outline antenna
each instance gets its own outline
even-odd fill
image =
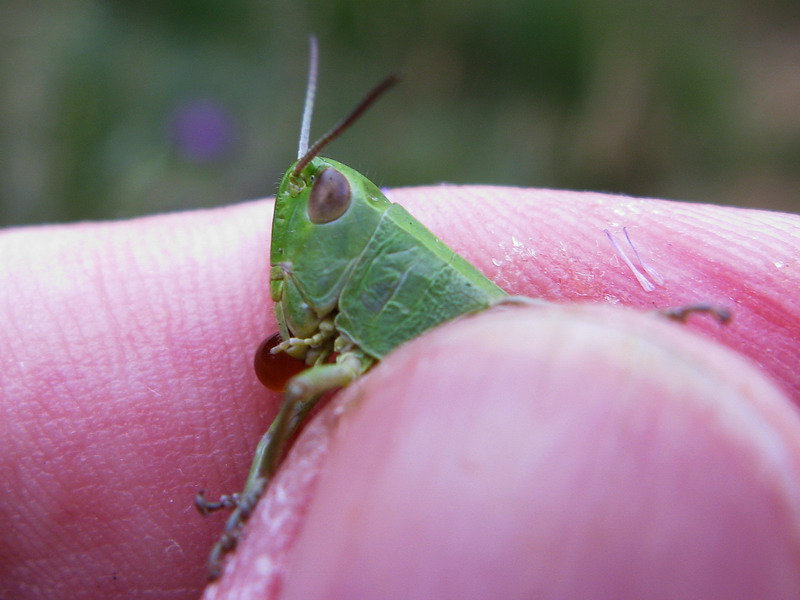
[[[317,154],[329,143],[337,137],[362,115],[367,108],[372,104],[385,92],[399,81],[399,77],[393,74],[386,78],[373,88],[351,112],[325,134],[315,142],[307,152],[299,158],[292,172],[293,177],[299,176],[300,173]]]
[[[316,88],[318,65],[318,49],[317,38],[312,34],[309,39],[310,48],[308,78],[301,128],[297,158],[300,159],[308,151],[308,142]]]

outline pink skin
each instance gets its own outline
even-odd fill
[[[438,187],[394,192],[390,194],[497,282],[513,293],[553,299],[566,307],[506,307],[448,325],[402,348],[325,408],[304,432],[271,490],[261,502],[221,581],[207,590],[208,599],[248,592],[257,597],[391,598],[395,597],[800,598],[800,417],[800,344],[798,216],[589,194],[479,187]],[[252,373],[252,353],[262,338],[276,330],[267,288],[269,201],[123,222],[9,230],[0,235],[0,400],[0,598],[196,597],[204,583],[206,555],[221,530],[223,517],[200,518],[191,497],[203,487],[212,495],[240,490],[256,442],[276,410],[280,397],[261,388]],[[730,307],[735,319],[725,328],[700,315],[681,327],[622,307],[575,306],[574,302],[657,308],[699,301]],[[612,230],[625,246],[621,227],[627,226],[643,260],[656,269],[664,281],[648,294],[615,253],[602,229]]]

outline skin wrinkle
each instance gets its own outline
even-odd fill
[[[213,369],[210,376],[215,379],[230,379],[235,370],[233,367],[235,357],[227,347],[231,342],[227,339],[220,339],[213,349],[216,358],[212,361]],[[226,310],[226,304],[230,306],[234,306],[233,295],[223,294],[218,293],[210,295],[210,308],[209,312],[211,315],[221,319],[225,319],[233,312],[230,308]],[[218,269],[211,269],[210,276],[211,285],[215,288],[220,288],[223,286],[218,285],[220,278]]]
[[[101,291],[99,298],[103,300],[102,305],[110,308],[104,313],[109,323],[105,325],[106,334],[102,340],[108,339],[107,346],[108,366],[114,370],[110,377],[112,382],[125,382],[129,385],[140,379],[142,370],[139,365],[148,363],[148,349],[132,341],[142,336],[148,328],[148,323],[136,312],[126,312],[126,308],[135,304],[139,300],[135,296],[135,286],[144,283],[139,265],[134,262],[134,268],[127,269],[123,266],[134,254],[127,240],[117,244],[111,239],[112,251],[104,253],[100,256],[104,268],[99,270],[97,277],[98,286]],[[111,278],[116,276],[122,271],[126,275],[116,286]],[[123,347],[131,349],[122,356],[115,358]],[[118,383],[116,393],[124,394],[123,385]],[[119,336],[121,340],[114,341],[114,335]],[[110,337],[107,332],[115,332]],[[118,304],[118,309],[113,309]]]

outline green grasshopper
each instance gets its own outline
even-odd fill
[[[270,289],[282,341],[271,352],[284,353],[302,361],[308,367],[288,381],[280,411],[259,444],[243,492],[208,503],[200,493],[194,501],[203,514],[222,508],[233,509],[220,539],[209,557],[209,579],[219,577],[223,556],[236,546],[241,529],[276,472],[287,446],[323,393],[350,384],[393,349],[444,322],[506,302],[532,303],[541,301],[510,296],[440,240],[399,205],[391,203],[375,185],[358,172],[338,162],[318,156],[321,149],[345,130],[384,92],[397,81],[391,76],[376,86],[352,112],[308,149],[307,144],[316,78],[316,44],[312,38],[309,76],[298,157],[282,178],[275,201],[271,247]],[[711,306],[698,305],[669,312],[668,316],[679,319],[694,311],[719,312]]]

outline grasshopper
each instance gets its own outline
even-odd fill
[[[390,202],[377,186],[355,170],[318,154],[324,147],[351,125],[374,101],[398,80],[393,75],[380,83],[343,119],[309,148],[307,143],[316,81],[317,49],[312,37],[309,76],[298,155],[281,180],[275,201],[271,247],[270,290],[282,342],[266,350],[263,343],[256,356],[263,352],[284,353],[302,362],[304,369],[288,380],[279,413],[258,445],[243,492],[209,503],[200,492],[194,502],[203,514],[223,508],[233,509],[222,535],[209,557],[209,580],[218,578],[225,554],[235,548],[242,528],[280,465],[287,446],[323,393],[348,385],[395,348],[441,323],[503,303],[537,303],[541,301],[509,295],[434,235],[401,206]],[[668,317],[684,320],[690,312],[712,312],[725,321],[727,317],[711,305],[696,305],[665,312]]]

